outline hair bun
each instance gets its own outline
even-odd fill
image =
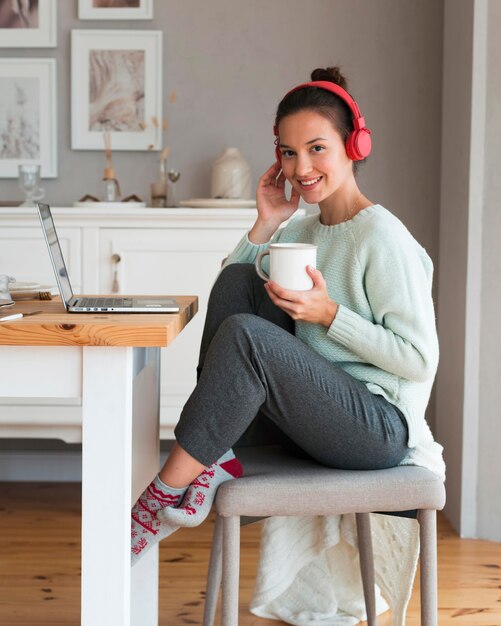
[[[327,81],[332,82],[347,90],[347,81],[341,72],[339,66],[333,66],[335,67],[319,68],[312,71],[311,76],[311,81]]]

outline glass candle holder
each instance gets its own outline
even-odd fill
[[[32,164],[22,164],[18,166],[18,185],[25,195],[25,202],[20,206],[27,207],[31,207],[35,205],[35,201],[41,200],[45,194],[45,190],[39,186],[40,176],[40,165]]]

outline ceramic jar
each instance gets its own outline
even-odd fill
[[[211,186],[211,198],[239,199],[249,199],[252,197],[251,184],[251,173],[250,166],[237,148],[228,148],[223,151],[222,155],[215,160],[212,167]]]

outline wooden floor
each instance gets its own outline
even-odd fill
[[[80,484],[50,484],[0,483],[0,626],[78,626],[80,606]],[[459,540],[445,520],[439,519],[439,598],[440,626],[501,626],[501,544],[474,540]],[[160,555],[160,626],[177,626],[201,624],[206,573],[213,523],[211,519],[199,528],[181,530],[162,543]],[[252,590],[258,550],[259,524],[242,528],[242,561],[240,626],[262,626],[282,623],[255,618],[246,609]],[[408,613],[407,626],[419,626],[419,597],[417,580]],[[391,620],[388,613],[378,619],[379,626],[390,626]],[[112,533],[112,520],[103,520],[103,530]]]

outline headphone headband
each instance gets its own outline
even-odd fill
[[[356,102],[350,94],[342,87],[330,81],[314,81],[301,84],[295,87],[284,96],[285,97],[296,91],[309,87],[316,87],[333,93],[342,99],[349,107],[353,115],[354,127],[356,131],[365,126],[360,110]],[[362,120],[362,126],[357,126],[357,124],[360,119]]]
[[[316,87],[333,93],[342,99],[348,105],[353,116],[353,125],[354,129],[347,140],[346,145],[348,156],[353,160],[362,160],[370,154],[371,148],[371,132],[365,125],[365,121],[356,102],[350,94],[340,86],[330,81],[312,81],[296,86],[285,94],[284,98],[297,91],[309,87]],[[275,124],[274,129],[274,133],[277,139],[275,143],[278,144],[278,128]],[[277,159],[279,152],[278,147],[277,150]]]

